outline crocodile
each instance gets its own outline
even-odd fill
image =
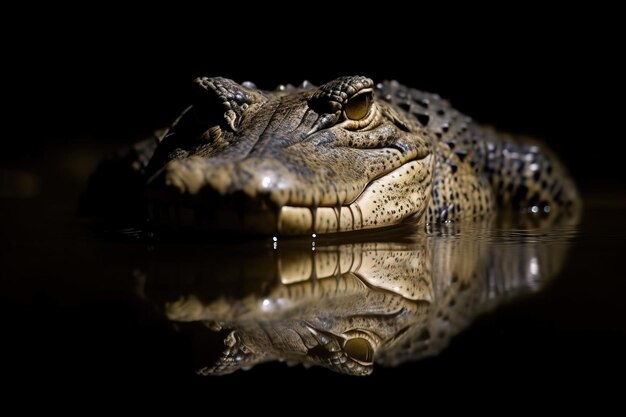
[[[132,168],[136,181],[120,180],[120,189],[130,183],[140,185],[150,221],[156,225],[184,229],[276,235],[298,235],[332,233],[389,227],[405,222],[429,224],[476,218],[499,211],[516,213],[523,212],[534,219],[553,218],[575,211],[579,205],[578,192],[562,163],[547,147],[537,141],[500,133],[476,123],[437,95],[406,87],[395,81],[377,83],[365,76],[343,76],[317,87],[306,81],[299,86],[280,86],[274,91],[260,90],[251,82],[238,83],[225,77],[200,77],[195,80],[193,102],[171,126],[155,138],[137,145],[125,159]]]
[[[279,239],[275,247],[250,243],[231,245],[194,245],[155,247],[146,265],[141,268],[141,293],[182,331],[194,334],[194,370],[203,375],[224,375],[262,363],[277,361],[308,366],[321,366],[340,373],[359,376],[371,375],[377,365],[392,367],[438,354],[479,316],[522,295],[538,291],[554,278],[565,264],[568,246],[575,228],[555,227],[530,230],[502,230],[483,220],[436,225],[423,233],[357,242],[323,244],[318,239],[315,248],[292,239]]]

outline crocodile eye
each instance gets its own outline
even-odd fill
[[[372,91],[365,91],[367,92],[360,93],[354,96],[348,100],[344,107],[344,110],[347,117],[352,120],[360,120],[367,116],[369,112],[371,105],[373,97]]]
[[[373,350],[371,345],[369,341],[363,338],[353,338],[345,342],[344,349],[347,354],[352,358],[358,361],[363,362],[372,362],[373,358]]]

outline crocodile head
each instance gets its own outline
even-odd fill
[[[421,219],[429,200],[433,162],[431,139],[415,117],[388,102],[382,92],[383,86],[375,86],[371,79],[359,76],[340,77],[319,87],[304,83],[299,87],[281,87],[272,92],[259,90],[250,83],[239,84],[226,78],[200,78],[196,80],[196,100],[164,135],[148,166],[147,196],[152,220],[157,223],[215,230],[288,235],[337,232],[390,226],[411,218]]]
[[[266,244],[158,245],[150,252],[146,266],[138,269],[138,290],[182,332],[192,335],[195,367],[202,375],[223,375],[272,361],[323,367],[345,374],[368,375],[379,365],[394,366],[436,354],[445,348],[453,337],[467,327],[476,317],[517,296],[538,290],[557,274],[565,263],[571,231],[570,226],[529,230],[493,228],[493,219],[481,219],[477,221],[434,225],[428,235],[414,233],[383,240],[326,245],[320,242],[314,251],[300,240],[281,239],[275,250]]]

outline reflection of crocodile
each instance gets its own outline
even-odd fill
[[[497,206],[526,210],[536,217],[555,216],[571,209],[577,199],[576,191],[561,165],[551,153],[538,144],[507,137],[479,127],[437,96],[404,87],[395,82],[386,82],[376,85],[367,77],[340,77],[316,89],[307,82],[297,88],[289,86],[270,92],[259,90],[250,83],[238,84],[225,78],[201,78],[196,80],[197,98],[172,127],[156,140],[138,145],[125,159],[135,170],[134,178],[122,176],[118,185],[106,184],[112,195],[93,194],[103,202],[124,193],[141,195],[144,184],[153,223],[200,228],[278,234],[326,233],[389,226],[410,219],[431,223],[480,216]],[[105,183],[113,173],[101,173]]]
[[[383,243],[340,244],[331,246],[296,246],[279,241],[278,248],[240,247],[224,247],[210,248],[185,245],[180,252],[170,247],[155,251],[151,268],[147,270],[146,295],[162,307],[170,320],[178,322],[202,322],[213,331],[223,332],[225,348],[219,360],[199,371],[204,374],[225,374],[263,362],[277,360],[308,365],[322,365],[339,372],[360,375],[371,373],[374,362],[391,366],[438,352],[476,316],[517,293],[536,289],[557,272],[563,261],[566,247],[562,232],[493,232],[474,226],[468,232],[451,234],[449,227],[407,240]],[[215,346],[204,346],[202,350],[215,350]]]

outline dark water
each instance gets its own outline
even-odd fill
[[[484,223],[459,224],[455,223],[424,231],[416,226],[350,239],[268,239],[257,243],[189,244],[157,244],[135,272],[141,294],[156,304],[171,323],[192,325],[208,339],[196,347],[205,353],[197,371],[204,375],[225,375],[266,362],[279,361],[293,365],[322,366],[336,372],[361,376],[370,375],[376,366],[397,367],[442,352],[454,336],[470,325],[474,318],[520,296],[539,292],[557,275],[566,261],[568,248],[577,230],[568,226],[543,230],[499,229]]]
[[[478,390],[472,381],[480,376],[490,388],[520,387],[527,378],[537,387],[575,386],[581,389],[602,386],[605,373],[620,375],[626,370],[625,282],[623,271],[625,225],[623,196],[586,193],[583,220],[579,227],[566,226],[541,230],[504,230],[485,225],[453,225],[425,233],[407,229],[376,239],[369,237],[357,242],[316,239],[285,241],[227,242],[150,241],[130,233],[107,233],[91,221],[75,217],[78,195],[99,154],[98,150],[62,149],[32,170],[4,169],[0,215],[3,220],[1,249],[2,279],[0,284],[4,338],[3,370],[14,381],[55,381],[60,375],[76,382],[112,379],[119,382],[191,383],[207,389],[258,389],[276,378],[286,384],[282,389],[295,391],[300,386],[384,391],[420,389],[424,392]],[[223,377],[197,376],[198,371],[227,373],[240,366],[247,368]],[[229,340],[235,367],[226,367],[224,341]],[[347,377],[335,372],[370,373],[370,377]],[[393,385],[408,376],[414,385]],[[325,365],[308,369],[302,363]]]

